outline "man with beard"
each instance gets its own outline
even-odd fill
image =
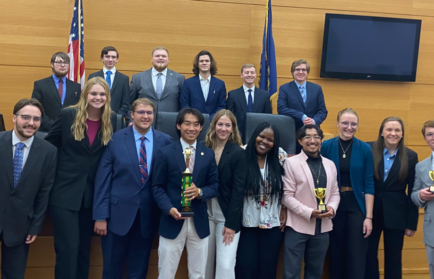
[[[54,146],[44,140],[34,136],[40,126],[43,113],[43,106],[35,99],[22,99],[14,106],[13,115],[14,130],[10,131],[0,132],[0,152],[2,159],[0,163],[0,224],[1,260],[1,277],[9,279],[20,279],[24,278],[28,254],[29,244],[34,242],[38,234],[41,230],[48,202],[49,194],[53,184],[56,170],[57,150]]]
[[[48,132],[59,114],[62,108],[77,104],[81,93],[81,85],[66,78],[67,72],[68,74],[70,60],[67,54],[63,52],[57,52],[52,56],[51,61],[52,75],[49,77],[41,80],[35,81],[32,97],[38,100],[43,106],[45,113],[40,124],[40,131]]]
[[[154,66],[150,69],[132,76],[130,87],[130,104],[139,98],[146,98],[151,100],[155,106],[155,115],[160,111],[169,112],[177,112],[180,110],[179,97],[181,89],[185,79],[184,76],[167,68],[169,61],[169,54],[167,49],[162,46],[153,48],[151,62]]]

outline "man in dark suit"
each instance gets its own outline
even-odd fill
[[[57,52],[52,56],[51,61],[52,74],[50,77],[35,81],[32,94],[32,98],[36,98],[42,105],[44,109],[44,114],[41,121],[40,130],[44,132],[48,132],[59,114],[62,108],[77,104],[81,93],[81,85],[66,78],[67,72],[68,74],[70,60],[67,54],[63,52]]]
[[[169,51],[164,47],[160,46],[153,49],[151,60],[153,67],[150,69],[132,76],[130,87],[130,103],[139,98],[147,98],[151,100],[156,107],[156,115],[159,111],[170,112],[177,112],[180,110],[179,99],[179,95],[185,79],[184,76],[167,68],[169,61]]]
[[[279,94],[277,104],[278,114],[287,115],[295,119],[296,131],[304,125],[309,124],[320,126],[326,118],[328,112],[325,104],[323,92],[321,86],[307,81],[307,78],[310,71],[310,66],[306,60],[301,59],[293,62],[291,69],[291,71],[294,81],[282,85],[279,89]],[[297,141],[296,150],[297,155],[301,150],[301,146]]]
[[[185,244],[188,252],[188,266],[190,278],[205,278],[206,261],[208,250],[208,237],[210,233],[206,201],[218,195],[218,172],[216,164],[214,151],[197,142],[197,138],[203,126],[204,117],[197,109],[185,108],[178,113],[176,124],[180,140],[164,147],[157,151],[157,158],[152,173],[152,189],[155,200],[161,211],[159,232],[160,236],[159,249],[159,278],[174,278],[177,270],[179,261]],[[188,166],[192,174],[192,185],[184,192],[185,196],[190,199],[195,217],[182,218],[180,213],[181,205],[181,188],[182,174],[186,169],[187,161],[183,153],[188,146],[192,152]]]
[[[39,138],[34,136],[40,126],[43,113],[43,106],[35,99],[22,99],[15,106],[13,112],[14,129],[12,131],[0,132],[0,153],[2,158],[0,162],[0,221],[1,261],[1,274],[3,279],[20,279],[24,278],[28,254],[29,244],[33,243],[41,230],[48,202],[49,194],[53,184],[56,170],[57,150],[53,145]]]
[[[256,67],[252,64],[244,64],[241,69],[241,77],[244,81],[243,86],[228,93],[228,98],[226,102],[226,108],[232,112],[236,117],[241,135],[244,143],[245,122],[246,122],[245,117],[247,112],[252,113],[272,113],[270,98],[268,92],[254,86],[254,82],[256,78]]]
[[[181,108],[185,108],[189,107],[197,109],[202,113],[209,114],[211,120],[216,112],[226,107],[226,88],[224,82],[214,76],[217,72],[217,65],[213,57],[210,52],[203,50],[196,55],[193,65],[193,70],[194,76],[186,80],[182,88],[180,99]]]
[[[110,46],[105,46],[101,52],[101,60],[104,66],[102,70],[96,72],[89,75],[88,79],[99,76],[105,79],[108,84],[110,88],[111,101],[110,104],[111,108],[115,113],[120,114],[127,118],[129,118],[128,114],[130,101],[129,82],[129,77],[116,70],[116,65],[118,61],[119,55],[118,51],[114,47]]]
[[[93,217],[95,221],[95,232],[102,235],[103,267],[103,279],[121,279],[124,264],[128,261],[128,278],[146,278],[152,243],[159,224],[156,215],[160,214],[151,194],[151,180],[147,177],[151,172],[157,150],[171,143],[171,137],[152,128],[155,106],[149,99],[141,98],[133,102],[131,110],[131,117],[133,125],[114,134],[102,156],[99,165],[96,178],[93,211]]]

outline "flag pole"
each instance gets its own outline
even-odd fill
[[[80,61],[81,55],[80,57],[81,49],[81,28],[81,1],[83,0],[78,0],[78,34],[79,38],[78,43],[78,56],[77,75],[77,82],[80,83],[80,76],[81,78],[80,71],[81,65]]]

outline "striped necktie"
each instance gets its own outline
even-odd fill
[[[189,168],[191,173],[193,173],[194,164],[195,150],[193,146],[190,146],[191,152],[192,150],[192,155],[190,157]]]
[[[147,157],[145,144],[144,142],[146,138],[146,137],[143,136],[139,139],[141,140],[140,153],[140,165],[141,181],[143,185],[146,181],[148,177],[148,176]]]
[[[19,181],[20,176],[23,168],[23,149],[25,146],[25,144],[21,142],[20,142],[16,144],[16,147],[13,160],[14,176],[14,187],[16,187]]]

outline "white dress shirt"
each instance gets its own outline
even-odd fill
[[[22,167],[24,168],[24,166],[28,157],[30,149],[34,139],[34,135],[30,138],[23,141],[20,140],[15,133],[15,131],[13,131],[12,134],[12,142],[13,148],[12,152],[13,156],[12,159],[13,159],[15,152],[17,143],[21,142],[25,144],[25,146],[23,149],[23,163]]]
[[[247,88],[243,83],[243,87],[245,94],[247,105],[248,103],[248,99],[249,93],[248,91],[249,89],[253,91],[251,91],[252,97],[252,105],[254,102],[254,98],[255,86],[251,87],[253,88]]]
[[[159,73],[153,66],[152,71],[152,80],[155,92],[157,91],[156,83],[158,78],[158,74]],[[167,68],[161,72],[162,74],[160,78],[161,78],[162,82],[162,91],[164,91],[165,85],[167,74]]]
[[[110,70],[111,72],[110,78],[111,80],[111,86],[113,86],[114,79],[116,71],[116,68],[114,67]],[[110,71],[108,70],[104,67],[103,68],[104,78],[106,81],[107,75],[107,71]]]
[[[207,101],[207,98],[209,93],[209,89],[210,85],[211,75],[207,78],[205,79],[199,75],[199,79],[200,79],[201,86],[205,101]]]

